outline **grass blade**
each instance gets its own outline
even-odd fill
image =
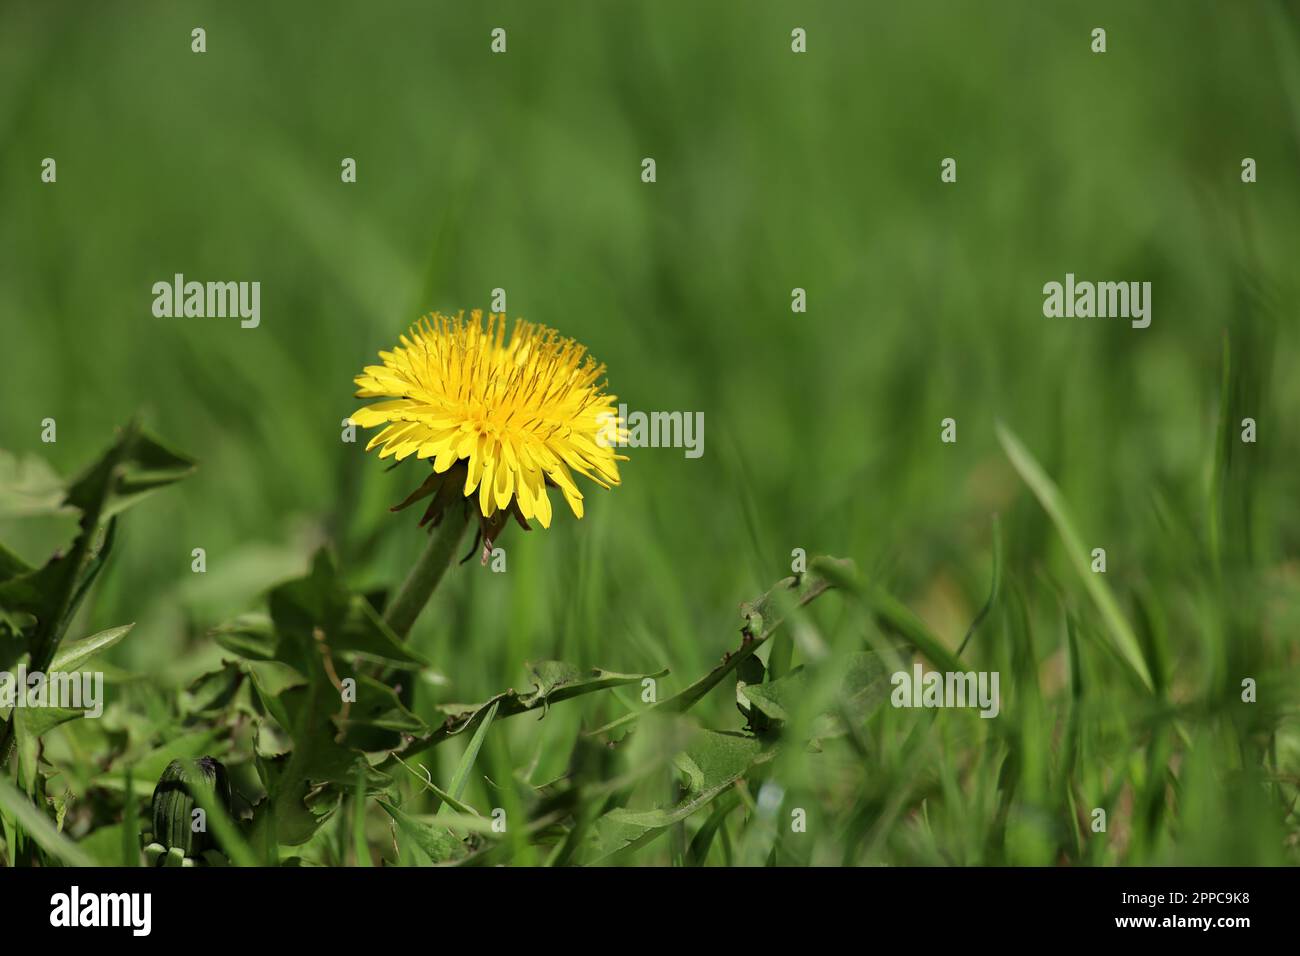
[[[498,704],[494,702],[481,721],[474,734],[453,775],[448,791],[453,798],[459,801],[468,782],[469,776],[488,731],[496,715]],[[448,809],[445,803],[439,809],[439,814]]]
[[[1068,557],[1098,609],[1121,656],[1131,666],[1148,690],[1154,690],[1153,681],[1135,635],[1104,579],[1091,571],[1087,551],[1082,543],[1065,503],[1056,486],[1029,452],[1006,426],[1000,422],[996,425],[998,438],[1011,463],[1046,511],[1058,531]]]
[[[372,866],[365,830],[366,788],[365,769],[359,764],[356,773],[356,784],[354,790],[354,796],[352,834],[356,858],[355,862],[358,867],[368,867]]]
[[[1002,569],[1003,562],[1001,528],[998,514],[993,514],[992,521],[993,555],[992,578],[988,598],[972,622],[955,654],[960,658],[971,639],[988,615],[997,599],[1001,585]]]
[[[98,865],[93,858],[57,829],[50,820],[4,777],[0,777],[0,804],[27,833],[30,838],[48,854],[68,866],[91,867]]]

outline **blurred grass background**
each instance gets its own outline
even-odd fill
[[[203,633],[305,566],[316,543],[330,541],[357,587],[395,583],[423,544],[413,516],[386,511],[420,481],[414,463],[390,472],[339,437],[357,372],[423,311],[486,307],[493,287],[507,290],[509,313],[559,327],[608,364],[611,389],[634,409],[704,411],[706,454],[692,461],[673,449],[632,450],[621,489],[589,493],[587,517],[529,535],[507,532],[508,574],[466,565],[451,574],[413,635],[451,682],[429,693],[469,701],[524,681],[523,662],[547,657],[629,671],[672,667],[665,695],[704,671],[737,642],[737,606],[789,572],[791,548],[853,557],[955,648],[988,591],[991,513],[1003,514],[1008,584],[1025,608],[1022,658],[1050,707],[1066,696],[1064,618],[1091,614],[1048,520],[1001,454],[993,425],[1005,420],[1059,483],[1089,547],[1104,547],[1121,606],[1167,637],[1174,701],[1227,706],[1242,675],[1268,682],[1269,786],[1295,786],[1300,423],[1299,259],[1300,23],[1295,2],[1157,2],[671,3],[0,3],[0,446],[31,481],[34,455],[65,475],[90,459],[131,415],[202,464],[196,476],[132,514],[79,630],[138,621],[115,662],[179,684],[220,659]],[[1010,823],[1032,835],[989,846],[999,768],[982,743],[988,722],[945,716],[941,744],[903,753],[913,714],[885,712],[867,782],[839,788],[801,753],[780,772],[859,822],[803,859],[838,863],[846,834],[864,837],[864,860],[894,862],[1055,862],[1035,833],[1033,790]],[[1294,859],[1296,827],[1242,756],[1247,728],[1208,715],[1178,747],[1178,823],[1159,815],[1131,828],[1147,843],[1099,848],[1089,862],[1277,862]],[[1086,702],[1098,749],[1086,772],[1116,800],[1163,799],[1149,704],[1098,665]],[[1152,281],[1153,324],[1043,318],[1041,287],[1069,271],[1081,279]],[[235,319],[155,319],[150,286],[181,272],[190,280],[260,280],[262,327],[243,331]],[[554,777],[590,703],[509,725],[510,758]],[[43,559],[71,527],[7,515],[0,534],[30,560]],[[1257,419],[1260,439],[1215,462],[1220,409]],[[835,604],[814,618],[836,651],[860,645],[861,620]],[[726,690],[699,708],[712,726],[741,726]],[[1221,578],[1207,533],[1215,506],[1226,516]],[[1013,654],[1007,612],[983,661]],[[1233,391],[1222,404],[1224,342],[1230,342]],[[939,443],[940,419],[958,420],[958,444]],[[489,31],[507,28],[508,53],[489,53]],[[790,313],[791,288],[808,290],[808,314]],[[957,184],[940,184],[939,162],[957,158]],[[357,159],[358,183],[340,183],[341,158]],[[789,51],[794,26],[808,30],[808,54]],[[45,156],[58,160],[57,185],[39,182]],[[1094,26],[1108,30],[1108,53],[1089,51]],[[207,54],[190,52],[192,27],[207,29]],[[190,573],[192,548],[207,549],[207,574]],[[1240,183],[1245,156],[1258,161],[1259,183]],[[1050,726],[1025,747],[1047,760]],[[57,419],[58,443],[40,443],[43,418]],[[645,156],[656,158],[658,182],[640,182]],[[1270,806],[1244,815],[1241,792]],[[1024,730],[1013,700],[1002,719]]]

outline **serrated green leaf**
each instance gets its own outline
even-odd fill
[[[217,670],[200,675],[184,691],[181,699],[183,711],[186,715],[214,718],[220,715],[231,703],[243,682],[244,673],[236,663],[227,662]]]
[[[643,845],[660,835],[669,827],[687,818],[719,797],[753,767],[770,759],[773,751],[765,751],[757,738],[702,729],[676,762],[688,779],[688,796],[673,806],[648,810],[634,810],[620,807],[606,813],[595,821],[595,836],[583,861],[589,864],[605,862],[612,856]]]
[[[421,735],[430,733],[432,729],[420,718],[405,706],[394,688],[362,673],[356,677],[356,699],[347,710],[346,717],[340,715],[334,722],[341,728],[343,735],[341,742],[344,746],[371,753],[395,750],[403,743],[403,735]]]
[[[318,654],[318,641],[326,644],[332,654],[344,659],[360,657],[398,668],[414,669],[431,664],[401,642],[370,604],[360,595],[351,593],[339,579],[334,560],[327,549],[322,548],[315,555],[311,569],[306,576],[286,582],[273,589],[269,597],[271,618],[280,641],[276,649],[279,658],[306,672],[305,660]]]
[[[554,685],[546,695],[537,688],[524,694],[511,690],[499,694],[479,704],[444,704],[436,708],[445,715],[445,721],[429,735],[416,739],[404,753],[410,755],[421,752],[472,727],[476,727],[491,707],[499,705],[494,717],[504,718],[547,707],[548,705],[597,691],[640,682],[648,678],[659,679],[668,673],[667,669],[653,673],[631,674],[612,672],[596,668],[587,672],[588,676],[579,680]]]
[[[0,584],[17,576],[29,573],[34,570],[27,562],[0,543]]]
[[[706,695],[726,677],[747,661],[784,623],[786,615],[776,613],[772,608],[774,594],[787,592],[793,599],[797,607],[802,608],[824,594],[830,585],[826,580],[813,576],[803,580],[792,577],[784,579],[751,606],[746,615],[747,619],[753,619],[754,608],[761,608],[766,630],[760,635],[747,635],[738,649],[727,654],[722,663],[683,690],[640,711],[630,713],[588,733],[592,736],[606,734],[629,724],[650,713],[683,713]]]
[[[69,624],[112,549],[116,524],[114,516],[144,495],[191,473],[195,463],[172,452],[142,433],[134,423],[121,431],[117,441],[67,489],[66,503],[80,510],[79,532],[67,554],[56,555],[40,569],[15,576],[0,583],[0,607],[9,621],[17,611],[36,618],[28,644],[30,672],[48,672]],[[0,729],[0,766],[5,763],[15,741],[16,721],[8,721]]]
[[[12,453],[0,450],[0,518],[24,518],[72,513],[72,509],[65,503],[65,483],[45,459],[29,453],[20,457]],[[0,557],[0,581],[6,577],[3,557]]]
[[[786,676],[765,684],[745,684],[739,692],[749,704],[755,707],[772,720],[785,721],[789,720],[789,710],[806,689],[806,679],[802,668],[797,668]]]
[[[66,502],[86,514],[97,514],[99,521],[106,521],[130,507],[147,495],[190,475],[197,465],[194,460],[171,450],[133,424],[123,429],[116,444],[68,487]]]
[[[378,800],[379,804],[397,825],[399,832],[411,839],[420,850],[434,863],[448,862],[467,855],[468,849],[462,840],[450,831],[446,826],[436,822],[426,822],[408,814],[386,801]]]
[[[268,661],[276,659],[279,641],[275,633],[270,616],[262,613],[248,613],[217,627],[210,632],[211,637],[221,646],[247,660]]]

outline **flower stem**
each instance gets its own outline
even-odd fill
[[[438,527],[432,530],[426,547],[384,613],[384,620],[398,637],[405,638],[451,562],[468,523],[468,507],[451,507],[446,510]]]

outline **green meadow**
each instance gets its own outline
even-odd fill
[[[349,865],[1286,865],[1300,862],[1300,209],[1300,6],[1282,2],[720,2],[291,3],[3,4],[0,21],[0,672],[45,657],[105,674],[101,718],[12,709],[0,793],[0,859],[5,865],[138,864],[154,786],[171,760],[215,756],[229,771],[234,797],[211,825],[231,863]],[[390,513],[429,470],[414,458],[392,468],[345,435],[358,376],[422,314],[488,308],[500,288],[513,316],[558,328],[606,364],[610,391],[632,410],[703,413],[703,451],[628,447],[619,488],[581,481],[587,514],[577,521],[553,490],[553,526],[502,533],[504,568],[454,562],[404,641],[380,617],[428,541],[415,509]],[[1083,280],[1150,283],[1150,322],[1044,315],[1044,284]],[[154,284],[185,280],[260,283],[260,319],[154,315]],[[894,707],[893,673],[996,672],[1000,707]],[[343,708],[333,678],[357,679],[359,701]]]

